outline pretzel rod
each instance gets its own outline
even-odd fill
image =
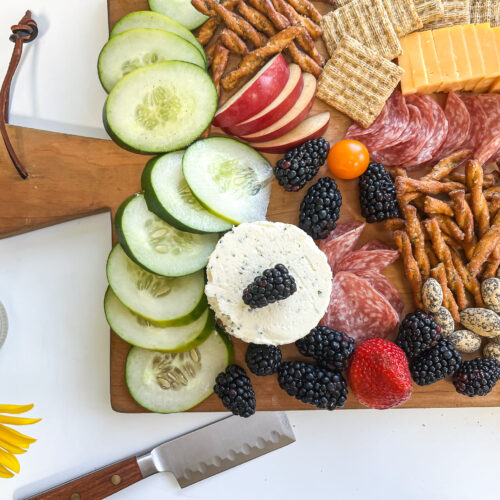
[[[385,230],[389,231],[404,230],[405,228],[405,220],[400,218],[391,218],[393,219],[388,219],[383,222],[383,223]]]
[[[471,293],[474,299],[476,307],[484,307],[484,303],[482,297],[480,284],[476,277],[472,276],[469,272],[459,253],[456,250],[452,250],[451,253],[453,263],[464,284],[465,288]]]
[[[465,198],[465,192],[462,190],[457,190],[449,193],[450,198],[452,199],[454,210],[455,218],[458,225],[464,234],[464,242],[469,244],[474,243],[475,236],[474,231],[474,220],[472,212]]]
[[[196,37],[199,43],[203,46],[207,45],[212,38],[220,24],[220,20],[216,17],[212,17],[206,21],[200,28]]]
[[[284,0],[271,0],[276,10],[278,11],[288,19],[292,25],[296,25],[301,26],[307,30],[309,35],[314,39],[316,39],[320,37],[322,33],[322,29],[317,25],[309,19],[302,16],[288,3]]]
[[[263,47],[254,50],[244,57],[240,63],[240,67],[225,75],[222,81],[222,86],[227,90],[234,88],[239,82],[243,78],[253,73],[259,68],[261,64],[275,54],[283,51],[293,40],[300,32],[301,28],[293,26],[280,32],[268,40],[267,44]]]
[[[468,264],[468,269],[472,276],[476,276],[479,272],[482,266],[500,242],[500,213],[496,214],[494,223],[479,241],[475,247],[473,255]]]
[[[263,14],[267,16],[277,30],[280,31],[285,29],[291,26],[290,21],[275,8],[271,0],[248,0],[251,5],[257,10]]]
[[[485,193],[483,193],[486,199],[489,200],[493,199],[495,197],[500,196],[500,186],[493,186],[495,187],[490,187],[483,192]]]
[[[500,196],[494,196],[488,203],[488,207],[490,215],[490,220],[495,217],[497,213],[500,208]]]
[[[213,62],[213,59],[216,46],[218,46],[218,37],[216,37],[216,41],[212,45],[205,49],[205,51],[207,58],[207,68],[210,68]]]
[[[437,220],[442,231],[450,236],[456,240],[460,241],[464,241],[464,233],[455,222],[451,217],[439,214],[434,216]]]
[[[442,193],[448,193],[451,191],[463,188],[462,184],[455,182],[442,182],[435,180],[406,178],[404,177],[398,177],[395,182],[397,191],[400,194],[407,194],[415,191],[421,194],[432,194],[434,195]]]
[[[442,231],[442,236],[444,241],[448,246],[449,247],[455,249],[461,249],[462,246],[460,242],[449,235],[445,232],[441,230]],[[441,229],[441,225],[440,228]]]
[[[200,12],[205,15],[211,17],[216,17],[217,13],[209,3],[204,0],[191,0],[191,4]],[[239,2],[241,0],[225,0],[219,3],[225,7],[228,11],[233,11],[235,7]]]
[[[294,41],[288,46],[287,51],[294,62],[299,65],[302,71],[311,73],[317,78],[321,75],[322,71],[322,67],[316,63],[313,59],[299,49],[298,49]]]
[[[436,267],[439,263],[439,261],[437,257],[434,252],[432,245],[430,241],[426,240],[425,243],[425,250],[432,268]]]
[[[455,152],[444,158],[435,165],[431,170],[431,171],[422,177],[421,180],[434,180],[436,181],[444,179],[446,176],[450,175],[453,170],[458,167],[461,161],[470,155],[471,151],[463,149]]]
[[[266,38],[256,30],[253,26],[240,16],[232,12],[219,3],[215,0],[192,0],[192,4],[197,8],[197,3],[202,2],[211,7],[224,22],[227,27],[231,29],[242,38],[250,41],[257,47],[262,47],[266,42]]]
[[[458,306],[451,291],[448,286],[445,267],[443,263],[440,263],[431,269],[430,273],[432,277],[438,281],[442,289],[443,293],[443,304],[445,308],[449,310],[455,322],[459,322],[460,320]]]
[[[482,280],[490,278],[495,277],[500,265],[500,248],[498,245],[488,259],[486,267],[482,275]]]
[[[423,210],[425,213],[430,215],[435,214],[440,214],[448,216],[453,216],[453,210],[449,203],[443,201],[433,197],[427,196],[424,199]]]
[[[439,260],[444,263],[447,275],[447,278],[449,286],[454,293],[460,310],[466,307],[467,303],[464,286],[456,271],[452,261],[450,248],[448,246],[445,241],[437,220],[434,217],[426,220],[423,223],[431,239],[435,253]]]
[[[257,10],[252,7],[248,6],[245,1],[241,0],[237,7],[240,14],[244,18],[257,29],[265,34],[270,37],[274,36],[276,34],[276,30],[271,22],[266,16]]]
[[[420,270],[422,280],[425,281],[429,278],[430,266],[429,260],[425,248],[425,236],[415,207],[411,205],[406,205],[403,210],[403,213],[406,220],[406,232],[412,244],[414,251],[414,255]]]
[[[483,190],[490,188],[496,185],[497,179],[495,175],[491,173],[487,174],[484,174],[483,179]],[[452,172],[447,178],[453,181],[459,182],[465,185],[466,183],[466,176],[465,172]]]
[[[402,256],[405,276],[410,283],[413,293],[414,303],[417,308],[423,308],[421,297],[422,279],[418,265],[412,253],[411,244],[409,237],[405,231],[395,231],[393,234],[394,241]]]
[[[386,169],[388,170],[393,180],[399,176],[408,177],[407,170],[400,167],[392,167],[394,168],[387,167]]]
[[[218,43],[215,49],[213,58],[212,67],[212,78],[216,88],[218,96],[220,97],[220,82],[223,74],[227,66],[229,55],[229,50]]]
[[[244,41],[233,31],[226,28],[220,32],[219,37],[221,42],[227,49],[236,54],[240,55],[244,57],[248,54],[248,49]]]
[[[472,160],[468,162],[466,169],[466,180],[467,186],[471,194],[471,207],[478,230],[478,236],[481,238],[488,230],[490,226],[489,210],[488,209],[487,202],[482,192],[483,176],[483,168],[479,162]]]
[[[311,19],[318,24],[322,20],[322,16],[313,4],[308,0],[287,0],[290,5],[299,13]]]

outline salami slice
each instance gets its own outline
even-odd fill
[[[385,297],[395,310],[399,317],[401,318],[404,310],[404,304],[399,292],[389,279],[384,275],[372,270],[358,270],[353,273],[367,281],[368,281],[373,288],[379,293]]]
[[[479,162],[483,165],[488,164],[490,159],[495,159],[497,151],[500,149],[500,133],[497,134],[493,136],[488,140],[483,141],[479,147],[475,151],[473,157]]]
[[[413,158],[402,164],[402,168],[418,168],[433,158],[441,147],[447,136],[448,130],[448,122],[444,113],[440,106],[433,99],[426,95],[418,95],[414,94],[406,97],[408,103],[416,105],[420,109],[423,119],[428,121],[430,125],[430,129],[427,136],[427,139],[419,153]]]
[[[445,140],[439,151],[435,155],[433,159],[436,161],[441,159],[460,148],[467,138],[470,126],[470,115],[464,103],[454,91],[450,91],[448,95],[444,111],[446,117],[449,125],[448,132]]]
[[[382,110],[378,116],[369,127],[365,128],[361,125],[355,122],[348,129],[345,138],[348,139],[359,138],[365,135],[374,135],[378,133],[387,118],[389,111],[389,107],[387,101]]]
[[[350,253],[354,249],[365,226],[365,224],[360,222],[355,222],[356,225],[346,232],[337,237],[330,240],[320,246],[320,248],[326,255],[331,268],[334,269],[337,263]],[[352,227],[354,223],[350,223]]]
[[[368,242],[361,247],[360,250],[370,251],[373,250],[391,250],[391,247],[382,241],[377,239],[375,239]]]
[[[341,272],[334,277],[330,303],[327,311],[320,324],[335,330],[344,332],[354,338],[356,345],[369,338],[378,337],[385,338],[391,334],[398,323],[399,319],[398,315],[390,303],[370,285],[368,281],[348,272]]]
[[[408,103],[409,117],[409,122],[407,127],[398,140],[397,144],[371,153],[370,156],[372,160],[376,161],[388,166],[398,165],[404,163],[414,157],[420,151],[427,139],[426,135],[420,133],[422,125],[422,116],[418,107]]]
[[[497,138],[500,133],[500,94],[483,94],[478,96],[479,101],[484,112],[487,118],[486,127],[488,137],[483,138],[480,144],[477,144],[473,157],[485,165],[492,161],[496,161],[496,152],[499,150],[492,151],[498,142]],[[491,152],[490,156],[487,157],[488,152]]]
[[[369,133],[359,136],[353,135],[348,138],[355,139],[359,139],[367,147],[370,152],[382,149],[394,144],[405,130],[409,121],[409,111],[405,100],[400,91],[395,90],[387,102],[388,112],[387,116],[382,125],[375,133]]]
[[[330,233],[326,238],[319,240],[319,244],[320,250],[328,242],[333,239],[337,238],[348,232],[361,226],[364,228],[365,224],[363,222],[352,220],[354,221],[345,221],[339,222],[334,230],[330,232]]]
[[[359,250],[346,255],[343,259],[339,261],[334,270],[335,272],[348,271],[353,272],[357,270],[364,270],[368,269],[381,272],[388,266],[397,260],[399,256],[399,252],[396,250]]]
[[[470,115],[470,125],[468,134],[462,146],[463,148],[475,151],[480,145],[480,144],[487,134],[487,128],[488,118],[478,98],[471,96],[463,96],[462,94],[461,98],[465,105]]]

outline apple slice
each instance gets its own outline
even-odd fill
[[[281,92],[287,83],[289,76],[289,69],[285,59],[281,53],[273,58],[248,82],[227,101],[217,112],[213,121],[214,125],[220,127],[226,127],[237,124],[258,113],[269,105]]]
[[[297,101],[303,89],[303,78],[301,70],[299,66],[292,63],[289,67],[289,77],[287,82],[281,93],[264,109],[255,115],[242,122],[232,126],[226,127],[223,131],[235,136],[241,136],[250,134],[266,128],[282,118],[294,105]]]
[[[284,135],[299,125],[307,116],[313,104],[316,92],[316,79],[310,72],[303,75],[304,82],[302,91],[298,99],[292,109],[277,121],[270,126],[264,129],[249,135],[240,137],[248,142],[266,142],[275,139]]]
[[[330,120],[330,112],[325,112],[309,117],[294,129],[283,136],[271,141],[259,143],[249,143],[253,148],[266,153],[284,153],[309,139],[318,138],[326,131]]]

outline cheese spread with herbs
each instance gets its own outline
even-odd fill
[[[319,322],[324,315],[329,304],[332,287],[332,273],[325,254],[318,248],[311,237],[294,225],[264,221],[259,222],[243,223],[224,235],[219,241],[209,260],[207,268],[207,284],[205,290],[210,305],[228,333],[246,342],[277,345],[292,343],[308,334]],[[284,264],[296,281],[297,292],[284,300],[277,301],[261,308],[252,309],[243,302],[242,294],[245,288],[259,275],[265,270],[273,267],[278,264]]]

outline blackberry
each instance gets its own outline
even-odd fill
[[[500,378],[500,365],[496,360],[492,359],[475,358],[475,359],[463,362],[453,378],[453,382],[458,393],[471,397],[478,396],[484,396],[491,392],[492,389]]]
[[[382,164],[371,162],[365,172],[360,176],[359,183],[359,193],[361,209],[361,213],[368,223],[379,222],[392,218],[396,218],[400,217],[399,208],[396,196],[396,190],[394,182]]]
[[[333,330],[325,326],[320,326],[311,330],[309,334],[302,338],[296,341],[296,345],[302,355],[312,357],[318,362],[332,369],[340,371],[346,369],[347,360],[354,350],[354,340],[344,333]]]
[[[413,359],[410,364],[410,371],[413,379],[417,384],[422,386],[431,384],[454,374],[459,368],[462,361],[462,357],[449,340],[445,339],[440,339],[436,345],[425,351],[419,356]]]
[[[251,343],[247,349],[245,358],[247,365],[251,372],[259,376],[271,375],[276,372],[282,359],[282,354],[280,348],[272,345],[260,345]]]
[[[279,300],[283,300],[295,293],[297,289],[295,279],[289,273],[288,269],[282,264],[277,264],[274,268],[266,269],[263,274],[256,277],[253,282],[248,285],[243,292],[243,302],[252,308],[257,308],[264,307]]]
[[[227,367],[225,371],[219,374],[216,379],[216,383],[214,387],[214,391],[219,397],[226,408],[234,414],[247,418],[254,414],[256,406],[255,394],[250,380],[243,369],[239,365],[232,364]]]
[[[339,217],[339,213],[342,202],[342,196],[334,180],[329,177],[324,177],[308,189],[307,193],[302,202],[300,208],[300,214],[299,227],[307,233],[314,239],[321,239],[326,238],[331,231],[336,228],[336,222]]]
[[[411,313],[406,316],[400,326],[398,336],[395,343],[403,350],[409,359],[416,357],[429,348],[434,346],[441,338],[440,333],[441,329],[432,316],[418,309],[413,313]]]
[[[278,161],[274,170],[274,173],[279,183],[287,191],[297,191],[303,188],[307,182],[311,180],[317,173],[320,167],[325,163],[330,147],[329,142],[322,138],[308,140],[286,153],[283,158]]]
[[[333,371],[304,362],[300,361],[283,362],[278,369],[278,380],[280,387],[290,395],[301,401],[315,406],[319,408],[324,408],[331,410],[344,406],[347,396],[347,385],[345,380],[340,372]]]

